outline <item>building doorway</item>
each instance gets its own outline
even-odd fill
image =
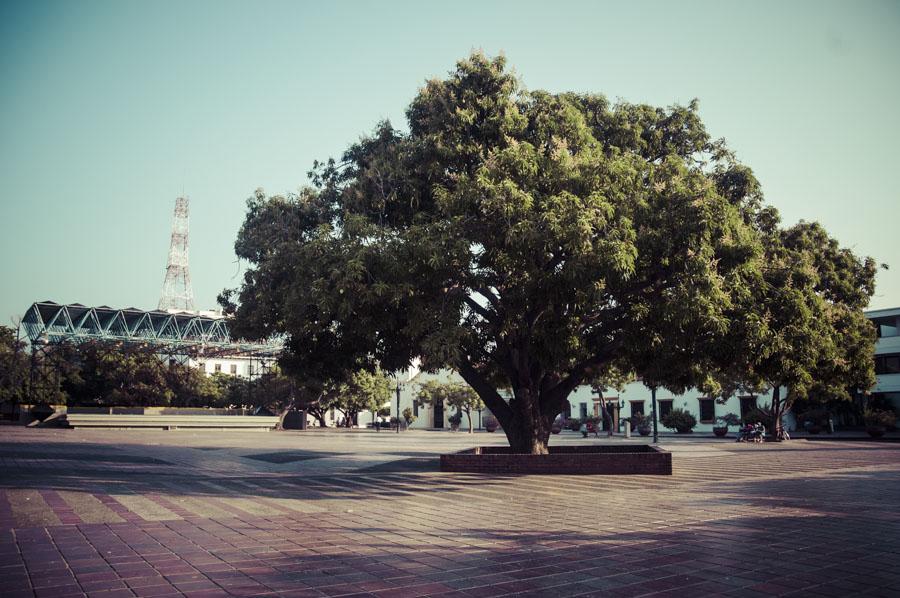
[[[601,418],[602,430],[609,432],[610,428],[614,431],[618,431],[619,427],[620,406],[618,397],[602,399],[604,400],[607,416]]]
[[[443,401],[434,401],[433,415],[434,417],[433,428],[440,429],[444,428],[444,408]]]

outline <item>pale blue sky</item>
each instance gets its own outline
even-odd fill
[[[155,308],[163,281],[174,197],[184,192],[191,198],[191,269],[197,307],[213,307],[219,290],[239,283],[232,247],[248,195],[258,186],[273,194],[298,189],[313,159],[334,156],[385,117],[402,126],[404,109],[427,77],[442,76],[475,47],[492,54],[503,51],[528,88],[602,92],[613,98],[663,105],[699,98],[702,116],[714,137],[724,137],[762,181],[768,202],[780,209],[785,221],[819,220],[843,243],[894,267],[881,275],[873,307],[900,306],[900,202],[897,143],[900,138],[900,2],[834,2],[441,2],[42,2],[0,2],[0,214],[4,226],[0,238],[0,324],[38,300]]]

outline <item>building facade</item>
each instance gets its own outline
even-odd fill
[[[900,411],[900,307],[865,312],[867,316],[876,327],[877,339],[875,350],[875,359],[876,385],[872,390],[868,400],[869,405],[879,408],[891,408],[895,411]]]
[[[601,409],[606,408],[610,416],[606,420],[617,430],[622,430],[624,420],[637,413],[650,416],[652,411],[652,390],[639,381],[633,381],[620,390],[607,390],[602,392],[589,386],[579,386],[568,398],[568,416],[581,419],[589,417],[603,419]],[[741,417],[757,407],[768,407],[771,402],[771,389],[761,393],[745,393],[732,396],[722,403],[698,391],[691,390],[681,395],[677,395],[665,389],[657,389],[658,418],[673,409],[682,409],[694,415],[698,422],[695,430],[699,432],[711,431],[716,419],[730,413]],[[450,370],[442,370],[436,373],[422,372],[412,369],[401,377],[399,398],[392,401],[391,412],[393,416],[410,407],[417,418],[410,427],[416,429],[436,429],[449,428],[448,418],[455,411],[445,406],[418,405],[415,399],[422,385],[427,381],[436,380],[440,382],[464,382],[458,374]],[[472,415],[474,427],[479,430],[485,417],[491,412],[485,409]],[[360,424],[371,422],[371,415],[360,415]],[[785,423],[789,429],[793,428],[793,418],[786,418]],[[469,425],[464,415],[460,428],[466,429]],[[659,431],[668,431],[660,424]]]

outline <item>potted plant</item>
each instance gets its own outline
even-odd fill
[[[571,431],[578,432],[582,423],[580,419],[576,418],[569,418],[566,423],[566,427]]]
[[[639,413],[635,413],[630,416],[629,420],[632,429],[637,431],[642,436],[648,436],[651,431],[651,419],[646,415]]]
[[[492,433],[498,429],[499,425],[498,421],[495,417],[491,415],[487,415],[483,420],[483,425],[487,432]]]
[[[412,408],[408,407],[403,410],[402,415],[407,428],[408,429],[411,423],[412,423],[418,418],[414,414]]]
[[[718,437],[725,437],[728,432],[729,425],[740,425],[740,418],[736,415],[732,413],[729,413],[725,415],[717,418],[713,428],[714,435]]]
[[[688,412],[682,409],[673,409],[659,420],[666,428],[675,429],[679,434],[691,433],[697,422],[696,418]]]
[[[462,416],[461,412],[457,411],[456,413],[452,415],[448,418],[448,423],[449,421],[451,427],[451,431],[458,431],[462,420]]]
[[[896,415],[892,411],[870,410],[864,411],[864,420],[867,432],[871,437],[876,438],[883,436],[887,429],[891,429],[895,426],[896,420]]]

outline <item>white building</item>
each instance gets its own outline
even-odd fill
[[[875,400],[883,400],[896,411],[900,410],[900,307],[866,312],[866,316],[875,324],[878,337],[875,350],[875,369],[877,382],[869,398],[870,404]]]
[[[638,380],[626,385],[622,391],[611,390],[601,393],[588,386],[578,387],[569,397],[569,416],[577,418],[593,417],[602,418],[601,408],[605,405],[609,412],[614,429],[620,429],[620,423],[636,412],[650,416],[652,409],[652,399],[651,390]],[[764,407],[771,403],[771,389],[763,393],[735,395],[722,404],[698,391],[689,391],[681,395],[676,395],[665,389],[657,389],[657,398],[659,417],[674,409],[683,409],[694,415],[698,422],[695,430],[699,432],[711,431],[716,418],[732,413],[740,417],[757,406]],[[429,405],[419,406],[415,400],[422,384],[430,380],[465,383],[458,374],[450,370],[442,370],[434,374],[419,371],[413,368],[401,377],[399,411],[396,398],[392,401],[391,412],[393,416],[410,407],[417,418],[410,428],[421,429],[435,429],[448,428],[447,418],[454,412],[452,408],[442,407],[434,408]],[[474,428],[480,428],[484,417],[491,412],[487,409],[479,413],[473,413]],[[360,425],[371,422],[371,414],[360,414]],[[460,428],[466,429],[469,425],[464,415]],[[660,431],[669,431],[659,424]],[[782,397],[787,392],[782,388]],[[785,421],[789,426],[793,422]]]
[[[209,375],[216,373],[226,374],[243,378],[257,378],[261,375],[269,372],[274,365],[276,360],[272,358],[266,358],[239,356],[226,356],[212,357],[205,358],[189,359],[189,365],[198,369]]]
[[[875,324],[878,336],[875,352],[877,382],[869,399],[884,400],[896,411],[900,411],[900,307],[866,312],[866,316]],[[721,403],[693,389],[679,396],[663,388],[657,390],[658,417],[665,415],[669,410],[677,408],[690,412],[699,421],[694,431],[703,432],[711,431],[716,419],[730,413],[742,417],[755,407],[767,407],[771,405],[771,387],[760,393],[740,393]],[[640,381],[632,381],[622,391],[610,390],[600,393],[589,386],[580,386],[569,397],[569,416],[577,418],[593,417],[602,418],[600,409],[605,405],[609,412],[614,428],[620,429],[620,423],[636,412],[650,416],[652,409],[652,391]],[[412,428],[435,429],[449,427],[445,420],[451,415],[451,410],[415,405],[415,399],[421,384],[429,380],[464,382],[457,373],[445,369],[435,374],[423,373],[413,368],[402,378],[399,411],[395,400],[390,408],[393,416],[410,406],[417,416]],[[795,429],[793,414],[787,413],[783,422],[789,431]],[[486,409],[473,417],[476,429],[481,427],[481,421],[490,411]],[[782,387],[781,396],[787,396],[787,389]],[[467,427],[467,421],[463,418],[462,427]],[[660,431],[668,431],[660,425]]]

